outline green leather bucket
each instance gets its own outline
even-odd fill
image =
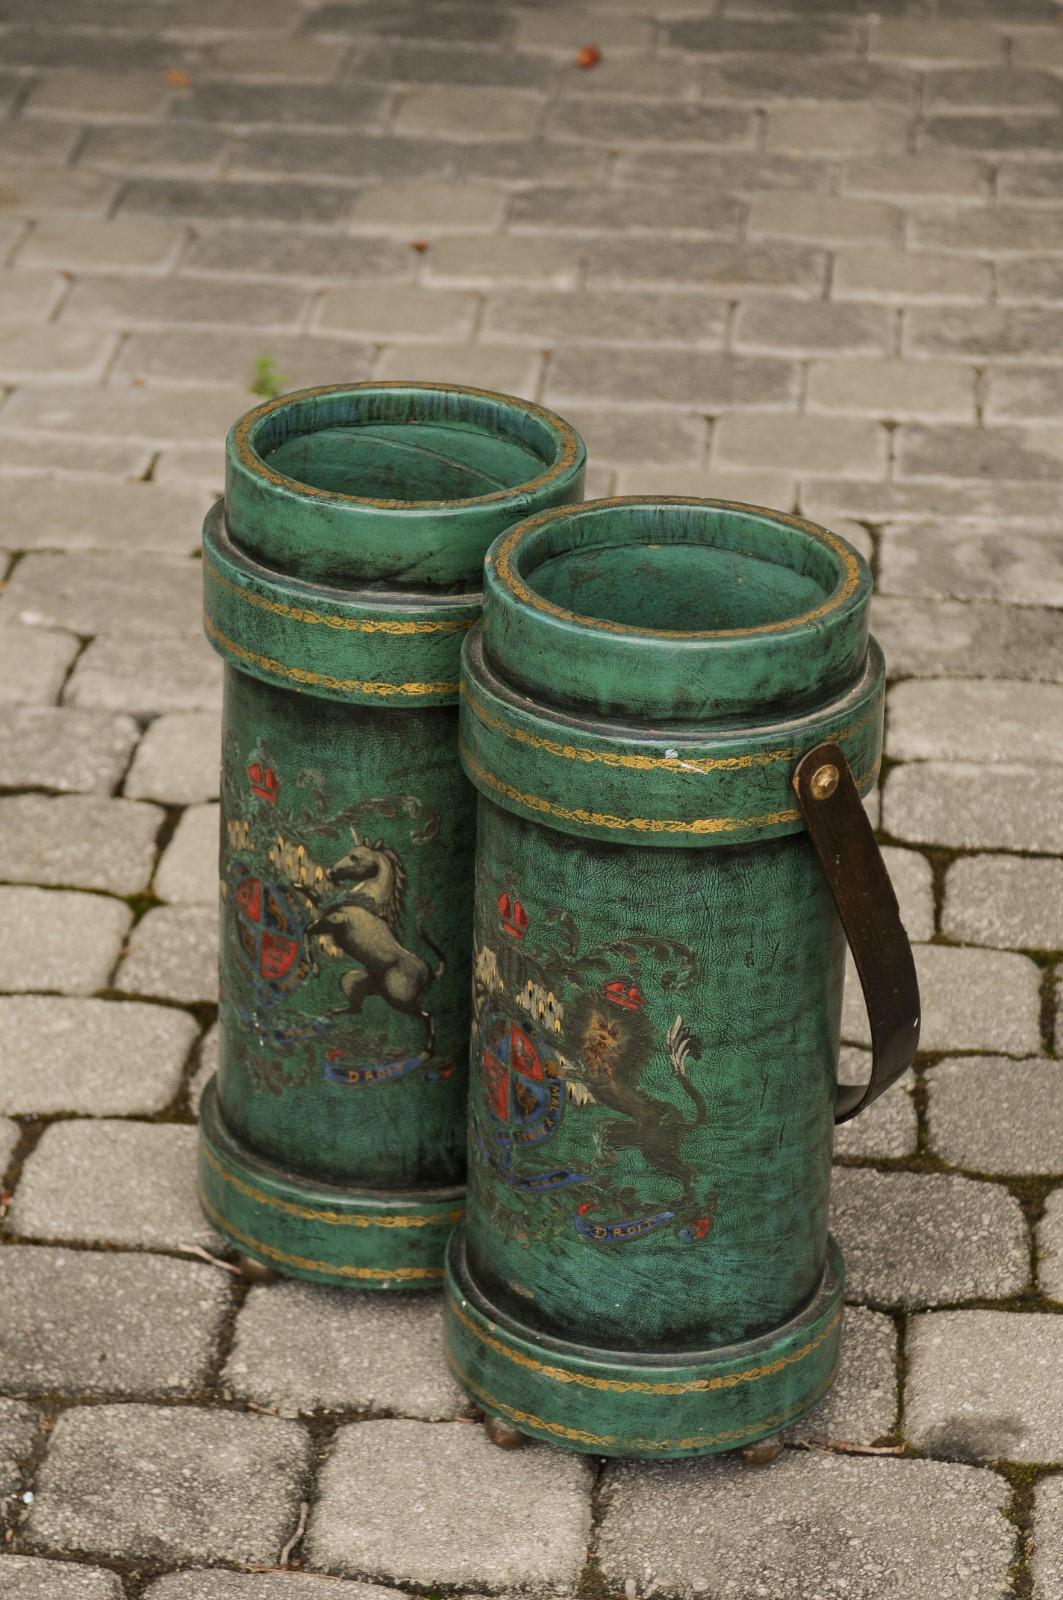
[[[868,632],[869,568],[843,539],[798,518],[719,501],[621,499],[544,512],[501,536],[487,556],[484,615],[463,646],[462,761],[480,795],[476,858],[468,1207],[448,1253],[446,1324],[450,1367],[492,1423],[591,1453],[669,1458],[737,1448],[778,1432],[823,1397],[837,1370],[844,1268],[827,1226],[833,1124],[859,1111],[910,1064],[918,1038],[918,995],[908,942],[860,798],[874,787],[881,753],[883,656]],[[875,1063],[868,1085],[836,1085],[846,934],[854,950],[871,1013]]]
[[[457,702],[461,643],[480,611],[483,552],[499,533],[529,513],[579,498],[585,461],[582,443],[563,421],[534,405],[504,396],[438,385],[366,384],[293,393],[250,412],[228,436],[225,498],[207,516],[203,545],[206,632],[226,662],[221,787],[221,990],[219,1067],[202,1100],[199,1174],[202,1204],[213,1225],[250,1260],[293,1276],[368,1290],[440,1285],[445,1241],[463,1205],[474,799],[458,760]]]

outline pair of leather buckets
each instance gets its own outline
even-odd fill
[[[229,434],[225,499],[209,513],[203,538],[207,634],[226,662],[222,761],[220,1066],[203,1099],[199,1181],[206,1215],[248,1261],[314,1282],[377,1290],[445,1289],[447,1360],[490,1424],[591,1453],[668,1458],[734,1449],[775,1434],[823,1397],[838,1367],[844,1276],[827,1220],[833,1125],[864,1107],[909,1065],[918,1039],[918,998],[910,949],[860,800],[875,784],[881,745],[884,661],[868,630],[869,568],[845,540],[798,518],[724,501],[632,498],[581,503],[585,447],[564,420],[520,399],[441,385],[370,384],[293,393],[253,410]],[[875,1051],[867,1086],[835,1083],[846,936],[868,999]]]

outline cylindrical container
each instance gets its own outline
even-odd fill
[[[369,1290],[439,1285],[446,1236],[462,1213],[474,805],[458,760],[457,713],[460,646],[480,610],[483,552],[497,535],[527,513],[579,498],[585,453],[581,441],[560,418],[521,400],[469,389],[394,383],[324,388],[289,394],[249,412],[228,435],[225,497],[208,515],[204,533],[205,627],[226,664],[221,789],[221,998],[218,1072],[203,1094],[199,1171],[202,1203],[211,1222],[248,1257],[293,1276]]]
[[[844,540],[797,518],[725,502],[625,499],[546,511],[501,536],[487,557],[484,617],[463,648],[462,755],[479,795],[474,933],[474,1002],[467,1217],[448,1254],[447,1352],[456,1377],[486,1412],[530,1434],[594,1453],[675,1457],[734,1448],[776,1431],[814,1405],[833,1381],[841,1330],[843,1267],[826,1227],[834,1120],[855,1110],[862,1090],[835,1101],[845,933],[860,917],[837,904],[792,783],[802,756],[830,742],[834,763],[816,766],[812,794],[836,795],[848,836],[824,858],[843,860],[869,845],[878,865],[877,900],[893,900],[858,796],[874,787],[880,756],[884,676],[880,648],[868,636],[869,568]]]

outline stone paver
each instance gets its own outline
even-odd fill
[[[1038,1267],[1038,1278],[1044,1292],[1055,1300],[1063,1301],[1063,1190],[1057,1188],[1049,1194],[1046,1201],[1044,1215],[1037,1231],[1037,1238],[1039,1254]]]
[[[836,1169],[832,1192],[832,1225],[846,1260],[848,1294],[854,1299],[895,1306],[933,1305],[969,1299],[977,1295],[997,1297],[1019,1293],[1029,1280],[1029,1251],[1022,1213],[1017,1201],[998,1185],[938,1174],[881,1173],[863,1168]]]
[[[150,911],[136,926],[129,941],[129,953],[118,970],[115,982],[120,990],[133,995],[166,997],[189,1003],[216,1001],[218,985],[218,920],[216,909],[197,906],[164,906]]]
[[[183,813],[171,841],[164,851],[154,882],[155,891],[162,900],[185,904],[216,904],[219,889],[218,866],[219,806],[215,804],[191,805]]]
[[[7,1591],[17,1600],[123,1600],[123,1591],[120,1579],[104,1569],[66,1562],[13,1554],[0,1555],[0,1591],[7,1585]]]
[[[138,729],[131,717],[42,706],[12,706],[0,709],[0,742],[4,750],[4,783],[8,788],[37,788],[69,793],[111,794],[121,780],[138,737]]]
[[[1052,1060],[1013,1061],[994,1057],[974,1057],[940,1061],[928,1073],[930,1145],[935,1152],[952,1165],[985,1172],[1014,1174],[1063,1173],[1063,1068]]]
[[[451,1379],[442,1359],[442,1318],[439,1300],[419,1295],[368,1297],[292,1282],[252,1290],[238,1318],[234,1346],[224,1376],[236,1395],[283,1409],[286,1414],[338,1409],[383,1411],[428,1420],[453,1418],[468,1410],[468,1401]]]
[[[954,759],[984,763],[998,761],[1056,762],[1063,760],[1063,686],[1008,682],[967,682],[952,680],[937,682],[905,682],[890,690],[887,753],[899,760]]]
[[[328,1577],[294,1573],[246,1574],[208,1569],[201,1569],[166,1576],[144,1590],[145,1600],[398,1600],[399,1591],[362,1583],[338,1581]]]
[[[789,1440],[816,1443],[869,1444],[893,1429],[897,1411],[896,1331],[889,1316],[851,1305],[845,1311],[841,1361],[834,1385],[825,1399],[810,1414],[786,1431]]]
[[[31,1452],[37,1429],[39,1415],[32,1407],[20,1401],[0,1398],[0,1503],[17,1489],[21,1480],[20,1465]]]
[[[160,716],[150,727],[138,747],[124,785],[124,794],[130,798],[151,800],[172,805],[190,805],[215,799],[218,793],[221,735],[220,715],[213,712],[176,712]]]
[[[835,1133],[835,1155],[887,1159],[914,1154],[917,1141],[917,1116],[911,1094],[913,1079],[909,1072],[858,1116],[837,1127]],[[843,1082],[865,1083],[870,1075],[871,1051],[844,1045],[841,1050],[838,1077]]]
[[[25,1238],[174,1249],[182,1244],[203,1245],[215,1240],[198,1204],[195,1181],[196,1130],[192,1127],[107,1120],[62,1121],[48,1128],[25,1164],[8,1216],[8,1227]]]
[[[1002,947],[1024,947],[1040,950],[1063,949],[1063,861],[990,855],[963,857],[951,865],[946,876],[942,927],[947,936],[965,942]]]
[[[132,895],[146,889],[155,859],[155,841],[164,813],[158,806],[86,795],[67,795],[49,798],[34,793],[0,798],[0,878],[32,883],[105,890],[117,895]]]
[[[209,502],[202,492],[137,482],[80,480],[73,494],[69,483],[58,478],[9,481],[5,488],[5,537],[14,549],[91,549],[185,555],[198,548],[200,522]]]
[[[15,621],[53,628],[64,628],[84,636],[113,633],[151,639],[169,634],[183,634],[201,639],[202,574],[198,563],[173,557],[97,551],[66,553],[34,551],[20,562],[0,599],[0,624]]]
[[[68,1410],[56,1424],[27,1524],[28,1538],[36,1545],[102,1556],[137,1557],[163,1562],[215,1561],[273,1566],[294,1527],[309,1460],[309,1441],[300,1424],[270,1417],[140,1405],[112,1405]]]
[[[21,1136],[21,1128],[18,1123],[7,1117],[0,1117],[0,1171],[6,1167],[16,1147]]]
[[[1036,1053],[1040,1047],[1040,970],[1025,956],[992,950],[956,948],[920,943],[914,949],[922,1003],[920,1049],[927,1051],[962,1050],[993,1050],[1016,1055]],[[865,1044],[870,1043],[866,1011],[851,957],[848,964],[842,1026],[843,1039]]]
[[[1052,1595],[1059,1592],[1063,1582],[1063,1482],[1057,1476],[1040,1482],[1035,1493],[1036,1536],[1032,1564],[1035,1600],[1051,1600]]]
[[[6,991],[53,990],[73,994],[90,993],[105,986],[118,959],[133,915],[124,903],[101,895],[49,891],[32,887],[0,886],[0,912],[9,936],[2,983]]]
[[[175,1395],[195,1392],[206,1380],[214,1342],[229,1301],[226,1275],[205,1264],[153,1256],[92,1252],[28,1245],[12,1245],[2,1251],[5,1314],[0,1330],[0,1384],[18,1394]]]
[[[1061,847],[1060,817],[1063,812],[1063,777],[1055,767],[1003,763],[991,768],[960,762],[930,762],[897,767],[888,774],[883,791],[883,826],[890,835],[914,843],[980,849],[1058,852]]]
[[[78,639],[69,634],[13,625],[0,627],[0,704],[47,705],[56,699],[79,649]]]
[[[912,1444],[966,1462],[1001,1458],[1021,1462],[1060,1462],[1063,1458],[1063,1318],[1041,1314],[1014,1315],[1004,1311],[976,1310],[933,1313],[912,1318],[908,1344],[909,1367],[906,1386],[905,1429]]]
[[[193,1018],[169,1006],[22,994],[0,998],[0,1112],[19,1115],[43,1115],[69,1111],[91,1116],[148,1115],[163,1110],[176,1095],[197,1031]],[[93,897],[80,897],[105,905],[113,904]]]
[[[341,1428],[322,1472],[320,1497],[312,1514],[305,1546],[310,1565],[340,1572],[387,1573],[399,1580],[423,1584],[460,1585],[475,1591],[479,1585],[564,1591],[575,1584],[583,1565],[590,1528],[591,1465],[582,1457],[561,1454],[538,1444],[504,1455],[487,1440],[482,1428],[456,1423],[376,1421]],[[419,1507],[416,1539],[410,1539],[406,1521],[411,1504]],[[521,1513],[532,1502],[542,1513],[532,1522]],[[370,1497],[363,1490],[367,1481],[374,1486]],[[465,1536],[475,1523],[475,1538]]]
[[[64,704],[127,711],[138,716],[175,711],[211,711],[221,704],[222,663],[198,633],[187,637],[160,634],[150,638],[123,634],[103,634],[93,640],[78,661],[64,693]],[[3,645],[6,630],[0,630],[0,651]],[[65,637],[43,633],[42,638]]]
[[[761,1475],[725,1459],[696,1463],[610,1464],[605,1479],[607,1505],[599,1537],[599,1558],[606,1581],[635,1595],[668,1594],[694,1600],[696,1596],[770,1596],[772,1600],[872,1600],[881,1594],[885,1574],[899,1596],[931,1592],[943,1600],[996,1600],[1004,1592],[1015,1532],[1002,1516],[1008,1500],[1006,1484],[991,1474],[937,1461],[882,1461],[790,1452]],[[706,1552],[706,1529],[711,1529],[711,1554]]]

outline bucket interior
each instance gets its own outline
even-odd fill
[[[561,610],[595,622],[651,631],[710,632],[753,629],[783,623],[820,607],[838,585],[841,569],[832,549],[765,512],[680,504],[627,504],[580,508],[545,524],[532,540],[522,541],[518,562],[519,575],[534,594]]]
[[[560,458],[557,435],[532,413],[497,399],[460,390],[403,389],[399,391],[369,390],[300,398],[266,416],[251,439],[253,449],[272,471],[311,489],[364,500],[396,504],[451,503],[518,490],[547,471]]]

